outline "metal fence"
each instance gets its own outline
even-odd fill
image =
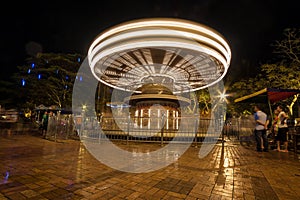
[[[58,113],[57,115],[49,116],[48,121],[48,126],[46,134],[46,138],[51,140],[64,139],[69,139],[76,138],[78,137],[78,133],[76,131],[73,116],[72,114],[66,114],[62,115]]]
[[[228,119],[224,123],[223,119],[219,119],[188,117],[177,117],[166,119],[162,117],[158,118],[136,117],[137,118],[122,117],[112,118],[108,117],[104,117],[100,119],[96,117],[75,116],[71,114],[67,115],[58,115],[49,117],[48,128],[46,138],[51,140],[80,139],[98,142],[105,139],[132,142],[155,142],[163,144],[171,141],[183,143],[184,142],[203,143],[202,141],[215,143],[216,140],[233,139],[248,145],[255,142],[253,131],[255,124],[253,116],[246,116]],[[294,142],[295,127],[289,127],[289,141]],[[274,138],[270,137],[271,146],[274,145]],[[7,130],[2,127],[3,131]],[[8,129],[12,131],[16,129]]]
[[[241,117],[228,119],[226,122],[227,129],[226,130],[228,137],[233,136],[234,136],[239,140],[242,142],[245,141],[254,141],[253,132],[255,126],[255,122],[253,116],[243,116]]]
[[[118,140],[152,142],[159,142],[163,143],[171,141],[183,142],[192,140],[195,142],[201,142],[207,137],[206,141],[210,140],[213,142],[221,137],[232,138],[234,137],[242,142],[250,142],[254,140],[253,135],[253,130],[255,123],[252,116],[247,117],[233,118],[229,119],[224,122],[223,119],[219,119],[188,117],[177,117],[169,119],[159,118],[136,117],[136,118],[121,117],[117,118],[104,117],[100,119],[95,117],[91,117],[75,116],[71,114],[67,115],[59,115],[50,117],[49,116],[48,128],[46,137],[52,140],[77,138],[99,140],[106,138],[112,140]]]
[[[166,143],[171,141],[174,142],[202,142],[206,137],[206,141],[214,142],[218,140],[223,129],[223,123],[222,119],[204,119],[192,117],[176,117],[168,119],[160,118],[153,118],[142,117],[130,118],[126,117],[114,118],[101,118],[101,121],[94,117],[89,118],[87,117],[83,119],[81,124],[77,125],[77,131],[82,139],[99,140],[107,139],[112,140],[120,140],[140,142],[155,142]]]

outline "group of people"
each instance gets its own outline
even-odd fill
[[[279,105],[274,112],[274,118],[271,127],[271,131],[275,138],[275,139],[277,146],[276,151],[284,152],[288,152],[288,127],[287,120],[288,116],[284,111],[284,110],[283,106]],[[267,130],[269,126],[270,121],[266,113],[263,112],[259,106],[260,105],[255,105],[254,108],[255,113],[254,116],[255,124],[255,128],[254,132],[256,143],[256,150],[259,152],[264,152],[262,151],[268,152],[269,148],[268,136],[267,135]],[[281,144],[283,144],[284,148],[285,149],[281,149]]]

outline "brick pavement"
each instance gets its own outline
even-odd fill
[[[270,199],[295,200],[300,198],[300,167],[299,156],[291,152],[287,153],[277,152],[256,152],[253,147],[246,147],[234,142],[226,141],[223,149],[221,144],[217,144],[206,158],[199,159],[198,154],[199,148],[191,147],[174,163],[162,169],[147,173],[128,173],[115,170],[110,168],[96,160],[86,149],[80,141],[68,140],[55,142],[43,139],[36,136],[24,135],[14,135],[8,137],[0,136],[0,200],[9,199],[17,200],[26,199],[36,200],[57,199],[82,199],[86,200],[95,199],[135,199],[139,200],[146,199],[152,200],[161,199],[168,199],[172,200],[181,199],[191,200],[202,199],[254,199],[260,199],[265,200]],[[137,151],[152,150],[160,148],[159,144],[131,144],[127,145],[121,143],[122,148]]]

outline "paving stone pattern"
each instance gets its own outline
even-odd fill
[[[300,199],[300,166],[299,155],[292,152],[287,153],[271,151],[267,152],[256,152],[252,146],[245,146],[233,141],[227,141],[223,144],[216,144],[212,151],[204,158],[200,159],[198,156],[199,148],[192,146],[174,163],[162,169],[147,173],[128,173],[115,170],[103,164],[94,158],[80,141],[68,140],[54,142],[31,135],[0,136],[0,200],[10,199],[15,200],[29,199],[34,200],[61,199],[106,200],[120,199],[151,200],[164,199],[175,200],[179,199],[194,200],[200,199],[223,200],[229,199],[262,200],[295,200]],[[160,145],[155,143],[149,144],[137,143],[131,144],[120,143],[123,149],[140,151],[159,149]]]

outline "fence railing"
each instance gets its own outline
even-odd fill
[[[122,117],[118,118],[103,118],[99,120],[95,118],[85,118],[81,124],[77,128],[80,138],[84,139],[99,140],[105,139],[114,140],[118,140],[152,142],[159,142],[164,143],[172,141],[173,142],[201,142],[207,137],[206,141],[211,141],[213,142],[220,137],[220,134],[223,128],[223,121],[220,119],[204,119],[192,117],[176,117],[167,119],[162,117],[160,118],[155,118],[139,117],[133,118]]]
[[[46,134],[46,138],[48,139],[52,139],[56,141],[58,139],[67,139],[74,138],[78,137],[78,133],[76,132],[74,120],[72,114],[66,115],[59,115],[59,114],[55,116],[50,116],[48,119],[48,126]]]
[[[201,142],[205,139],[212,142],[222,137],[221,132],[225,137],[229,138],[233,137],[241,141],[249,141],[253,140],[253,133],[254,121],[251,116],[242,118],[233,118],[229,119],[224,122],[223,119],[219,119],[188,117],[176,117],[167,119],[162,117],[158,118],[136,117],[132,118],[124,117],[115,118],[109,117],[104,117],[100,119],[95,117],[84,117],[80,116],[80,123],[75,123],[78,118],[71,115],[66,116],[56,116],[49,119],[47,134],[47,138],[60,139],[78,138],[96,140],[101,140],[106,138],[110,140],[120,140],[142,142],[158,142],[165,143],[170,141],[187,142],[191,140],[195,142]]]

